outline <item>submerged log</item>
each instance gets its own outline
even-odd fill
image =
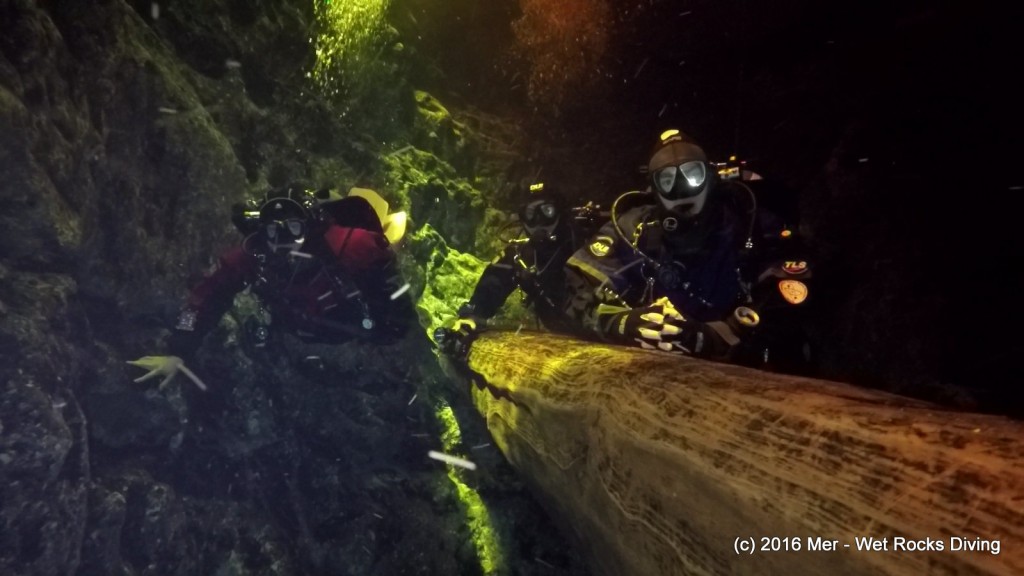
[[[471,394],[497,445],[592,562],[595,574],[614,576],[650,576],[684,574],[1024,574],[1024,424],[1000,417],[950,411],[927,403],[839,383],[781,375],[654,352],[591,344],[549,334],[484,333],[473,345],[466,363],[476,373]]]

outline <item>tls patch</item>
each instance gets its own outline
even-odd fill
[[[592,254],[597,257],[605,257],[610,253],[613,242],[612,238],[604,235],[600,235],[590,244],[589,249]]]
[[[806,261],[785,261],[783,267],[784,271],[789,274],[796,275],[801,274],[807,271],[808,265]]]

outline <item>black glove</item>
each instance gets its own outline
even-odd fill
[[[699,324],[689,322],[675,308],[667,298],[662,298],[650,306],[632,309],[603,305],[598,308],[598,328],[601,335],[606,339],[647,349],[654,349],[683,354],[693,354],[698,343]]]
[[[470,346],[479,334],[483,322],[472,318],[458,318],[450,326],[437,328],[434,333],[435,342],[442,353],[453,358],[464,359],[468,353]]]
[[[738,340],[732,333],[732,327],[719,323],[704,323],[686,319],[667,298],[663,297],[650,306],[634,309],[619,309],[615,312],[613,306],[605,309],[612,313],[599,316],[599,327],[603,336],[608,339],[646,349],[657,350],[686,355],[692,355],[704,358],[726,359]]]

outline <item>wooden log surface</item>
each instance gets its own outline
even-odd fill
[[[972,574],[1024,575],[1024,424],[1007,418],[951,411],[923,402],[845,384],[776,374],[660,353],[586,343],[552,334],[487,332],[473,344],[466,362],[476,374],[472,397],[500,449],[589,558],[596,575],[647,576],[686,574]],[[858,550],[869,537],[879,549]],[[740,542],[753,543],[753,552],[740,548]]]

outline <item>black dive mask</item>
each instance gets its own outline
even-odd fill
[[[685,162],[677,166],[669,166],[655,170],[653,174],[653,184],[658,193],[667,200],[675,200],[694,197],[701,193],[705,188],[705,183],[707,179],[707,167],[705,162],[696,160]]]
[[[560,211],[557,205],[549,200],[536,200],[523,207],[520,214],[521,221],[531,242],[536,243],[543,243],[553,241],[556,229],[560,220]]]
[[[297,251],[305,241],[306,225],[305,221],[297,218],[291,218],[293,219],[265,221],[263,225],[263,233],[266,239],[268,245],[274,252],[287,251]]]
[[[560,216],[558,206],[552,202],[547,200],[537,200],[526,205],[521,212],[521,219],[525,227],[554,226],[558,221]]]

